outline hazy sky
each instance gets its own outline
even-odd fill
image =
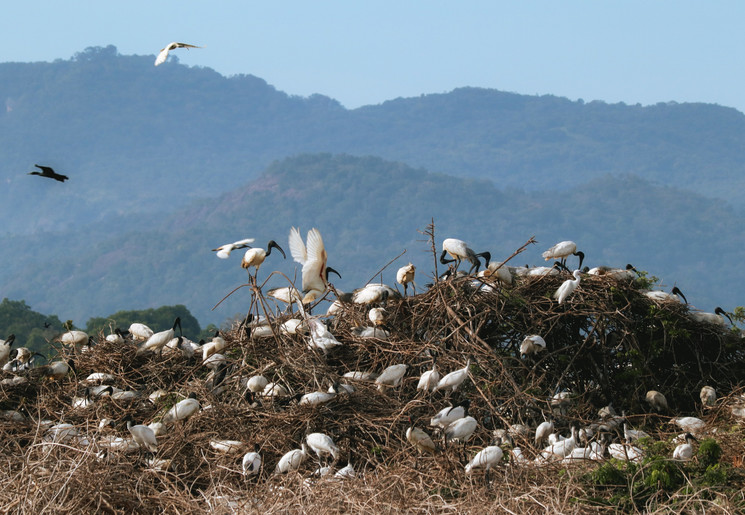
[[[514,1],[383,1],[361,2],[353,0],[281,1],[220,0],[209,2],[75,0],[68,2],[42,0],[31,2],[5,2],[0,20],[0,61],[49,61],[68,58],[90,46],[115,45],[122,54],[154,55],[171,40],[206,46],[202,49],[177,52],[182,63],[209,67],[225,75],[244,73],[262,78],[283,92],[305,96],[320,92],[351,108],[395,98],[450,91],[460,86],[478,86],[526,94],[551,94],[576,99],[648,104],[669,100],[710,102],[745,110],[745,67],[740,56],[745,45],[745,2],[735,1]]]

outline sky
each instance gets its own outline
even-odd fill
[[[114,45],[121,54],[154,55],[171,40],[200,45],[205,48],[176,51],[182,64],[209,67],[224,75],[249,74],[262,78],[282,92],[304,96],[319,93],[334,98],[350,109],[396,98],[447,92],[463,86],[483,87],[524,94],[551,94],[577,100],[651,104],[670,101],[715,103],[745,112],[745,69],[741,57],[745,44],[745,2],[657,1],[469,1],[407,0],[360,2],[351,0],[289,1],[220,0],[213,2],[128,0],[124,2],[77,0],[70,2],[39,0],[32,2],[5,2],[0,21],[0,62],[25,62],[65,60],[88,47]]]

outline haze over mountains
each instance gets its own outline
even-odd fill
[[[290,226],[321,229],[333,267],[344,277],[334,283],[344,291],[361,285],[405,248],[407,253],[382,274],[385,281],[393,284],[397,267],[411,260],[419,267],[417,283],[423,286],[435,265],[420,232],[434,217],[438,238],[458,237],[502,260],[534,234],[540,243],[518,257],[515,264],[539,264],[541,251],[560,239],[574,239],[586,253],[588,265],[636,266],[681,287],[693,305],[711,310],[717,304],[729,310],[742,303],[744,274],[735,272],[745,253],[741,214],[745,159],[745,115],[733,109],[713,105],[668,103],[645,107],[530,96],[470,88],[347,110],[328,97],[292,98],[253,76],[223,77],[209,69],[184,67],[174,60],[154,69],[151,56],[121,56],[114,47],[87,49],[66,62],[0,64],[0,93],[6,105],[0,116],[4,144],[0,151],[0,212],[5,223],[0,227],[0,298],[24,299],[36,310],[74,319],[78,323],[119,310],[185,303],[202,324],[220,321],[247,308],[248,291],[239,292],[213,312],[209,309],[229,291],[246,280],[239,253],[227,261],[216,260],[210,248],[240,238],[255,237],[260,245],[273,238],[285,247]],[[35,163],[48,165],[71,178],[64,184],[26,175]],[[272,254],[260,272],[260,280],[277,268],[293,278],[294,264]],[[283,286],[281,277],[270,284]]]

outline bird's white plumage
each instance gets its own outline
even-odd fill
[[[174,422],[187,419],[199,411],[200,407],[199,401],[195,398],[190,397],[182,400],[173,406],[163,417],[161,421],[165,424],[174,423]]]
[[[256,240],[253,238],[246,238],[235,242],[223,245],[212,250],[216,252],[216,256],[221,259],[227,259],[232,251],[238,249],[247,247],[249,244],[254,242]]]
[[[577,247],[575,242],[567,240],[558,243],[542,253],[542,257],[547,261],[553,259],[562,259],[566,258],[576,252]]]
[[[546,342],[541,336],[537,335],[527,335],[521,343],[520,350],[520,355],[529,355],[540,352],[546,348]]]
[[[462,369],[458,369],[449,373],[442,377],[436,386],[433,391],[450,389],[454,392],[465,380],[468,376],[468,373],[471,362],[469,357],[466,364]]]
[[[127,428],[131,434],[134,441],[139,447],[144,448],[153,453],[157,452],[157,440],[153,429],[145,425],[132,425],[132,421],[127,421]]]
[[[260,470],[262,462],[262,458],[258,451],[252,451],[247,453],[243,456],[242,463],[242,467],[243,475],[257,475]]]
[[[440,374],[435,364],[437,363],[433,362],[432,369],[424,372],[420,377],[417,387],[417,390],[421,390],[430,391],[434,389],[438,383],[440,379]]]
[[[713,407],[716,402],[716,392],[714,388],[708,385],[701,388],[700,397],[702,404],[706,407]]]
[[[430,421],[430,426],[439,427],[444,430],[453,422],[466,416],[467,410],[467,404],[466,405],[452,406],[441,409]]]
[[[313,297],[321,295],[327,288],[326,272],[327,255],[320,232],[315,227],[308,231],[306,239],[307,245],[303,243],[302,237],[298,229],[294,227],[290,230],[289,240],[290,252],[294,260],[302,265],[302,290],[306,295],[311,294]]]
[[[580,283],[581,270],[575,270],[573,273],[574,280],[566,280],[556,291],[552,297],[557,300],[560,305],[576,290]]]
[[[436,447],[430,435],[421,429],[412,425],[407,429],[406,436],[407,440],[417,448],[418,452],[422,452],[435,453]]]
[[[305,459],[307,458],[307,448],[304,441],[301,445],[301,449],[294,449],[284,454],[275,467],[275,474],[288,472],[297,470]]]
[[[129,332],[135,340],[146,340],[155,333],[154,331],[146,325],[141,323],[132,323],[128,330]]]
[[[155,60],[154,65],[157,66],[165,62],[169,54],[169,52],[178,48],[202,48],[194,45],[176,42],[171,42],[162,49],[160,51],[158,55]]]
[[[447,441],[457,441],[464,443],[468,441],[478,426],[478,424],[475,418],[471,416],[467,416],[451,423],[444,431]]]
[[[331,455],[336,461],[338,458],[339,450],[331,437],[323,433],[311,433],[306,436],[306,442],[309,448],[315,452],[319,459],[325,455]]]
[[[408,367],[406,364],[395,364],[384,369],[375,381],[378,386],[378,389],[382,391],[386,387],[395,387],[399,385]]]
[[[482,467],[488,470],[498,465],[503,456],[503,452],[501,448],[497,446],[487,446],[476,454],[472,460],[465,466],[465,473],[470,474],[474,468],[478,468]]]

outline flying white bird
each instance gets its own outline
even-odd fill
[[[221,259],[226,259],[229,257],[232,250],[240,249],[248,247],[250,243],[252,243],[256,240],[253,238],[249,238],[241,240],[232,243],[223,245],[211,250],[217,252],[217,257]]]
[[[157,66],[165,62],[167,58],[170,51],[180,48],[186,48],[187,50],[191,48],[203,48],[194,45],[176,42],[170,42],[165,48],[161,49],[157,57],[156,57],[154,65]]]

